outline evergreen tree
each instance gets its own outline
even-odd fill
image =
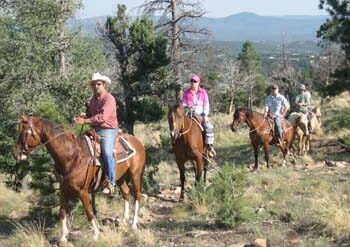
[[[343,63],[333,74],[334,81],[331,85],[326,86],[324,91],[326,94],[330,94],[334,95],[346,90],[349,91],[350,89],[350,24],[349,20],[350,14],[350,2],[342,0],[320,0],[320,4],[319,7],[326,10],[330,15],[332,17],[326,21],[320,28],[318,31],[317,36],[324,40],[339,44],[345,55],[345,59]]]
[[[247,105],[250,109],[254,105],[261,103],[264,96],[264,88],[266,87],[266,83],[261,73],[261,62],[254,45],[251,41],[247,41],[242,45],[242,50],[237,59],[240,61],[240,73],[245,74],[244,77],[249,78],[245,82],[246,84],[242,90],[246,96],[247,100]]]
[[[122,88],[123,94],[119,98],[123,104],[120,107],[124,108],[124,115],[125,113],[124,123],[129,133],[133,133],[134,124],[136,120],[142,120],[149,119],[149,116],[144,116],[142,108],[148,103],[154,104],[152,106],[158,105],[158,109],[161,110],[160,104],[155,104],[155,99],[149,96],[155,96],[162,97],[167,86],[165,82],[167,75],[166,67],[170,62],[166,53],[167,45],[167,41],[162,35],[155,33],[152,21],[146,16],[139,18],[132,22],[130,22],[125,5],[118,5],[117,16],[108,17],[104,29],[100,30],[103,36],[113,44],[113,53],[118,65],[117,76]],[[157,113],[158,117],[162,114]],[[118,89],[116,95],[118,94]]]
[[[241,63],[241,70],[246,73],[250,75],[261,73],[261,62],[254,45],[251,41],[247,41],[242,45],[242,50],[238,57],[238,61],[239,59]]]
[[[0,160],[5,164],[9,164],[13,161],[10,156],[16,137],[16,126],[20,113],[32,113],[66,125],[70,123],[72,118],[82,110],[86,99],[91,93],[84,83],[96,69],[105,67],[105,61],[101,44],[95,39],[89,39],[80,36],[78,31],[70,31],[67,26],[67,22],[80,6],[79,1],[71,0],[43,0],[21,1],[13,0],[0,5],[0,33],[1,37],[0,48],[0,103],[2,107],[0,107]],[[6,170],[11,169],[10,165],[1,167]]]

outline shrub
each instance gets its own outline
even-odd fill
[[[233,227],[239,222],[247,218],[247,209],[244,197],[244,190],[246,186],[246,179],[247,175],[245,170],[236,168],[231,164],[226,164],[214,175],[212,184],[206,187],[204,183],[200,183],[189,191],[188,198],[188,203],[191,208],[195,210],[195,212],[201,215],[206,215],[212,217],[221,224],[222,224],[226,227]]]
[[[233,227],[239,222],[245,219],[245,213],[246,209],[244,197],[244,189],[246,186],[246,179],[247,175],[245,170],[236,168],[230,164],[226,163],[222,168],[214,177],[212,186],[213,192],[216,198],[216,202],[217,206],[216,211],[216,219],[223,224],[228,227]]]
[[[333,128],[337,129],[344,128],[350,128],[350,109],[345,109],[347,110],[342,111],[342,114],[334,118]]]

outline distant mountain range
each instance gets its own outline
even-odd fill
[[[262,16],[246,12],[241,13],[221,18],[213,18],[203,17],[198,22],[198,26],[205,27],[212,33],[213,40],[218,41],[243,41],[250,40],[256,42],[276,42],[281,43],[284,38],[287,42],[300,41],[316,41],[316,33],[319,28],[326,20],[328,16]],[[92,35],[96,35],[96,24],[99,23],[103,24],[107,17],[98,17],[96,18],[89,18],[77,20],[77,23],[72,23],[73,26],[80,25],[85,32]]]

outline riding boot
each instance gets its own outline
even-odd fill
[[[212,158],[216,156],[216,150],[215,152],[214,148],[212,144],[207,144],[207,150],[208,156]]]
[[[105,180],[105,184],[104,187],[102,191],[103,194],[111,196],[114,194],[114,187],[110,181],[108,179],[106,182]]]

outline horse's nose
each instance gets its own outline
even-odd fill
[[[27,160],[28,156],[27,158],[27,155],[22,152],[19,146],[16,145],[13,149],[12,151],[12,155],[16,160],[21,161]]]
[[[19,157],[20,151],[20,150],[18,146],[15,146],[12,150],[12,152],[11,153],[14,158],[17,159],[18,155]]]
[[[230,126],[232,131],[235,132],[236,132],[237,129],[236,128],[232,123]]]

